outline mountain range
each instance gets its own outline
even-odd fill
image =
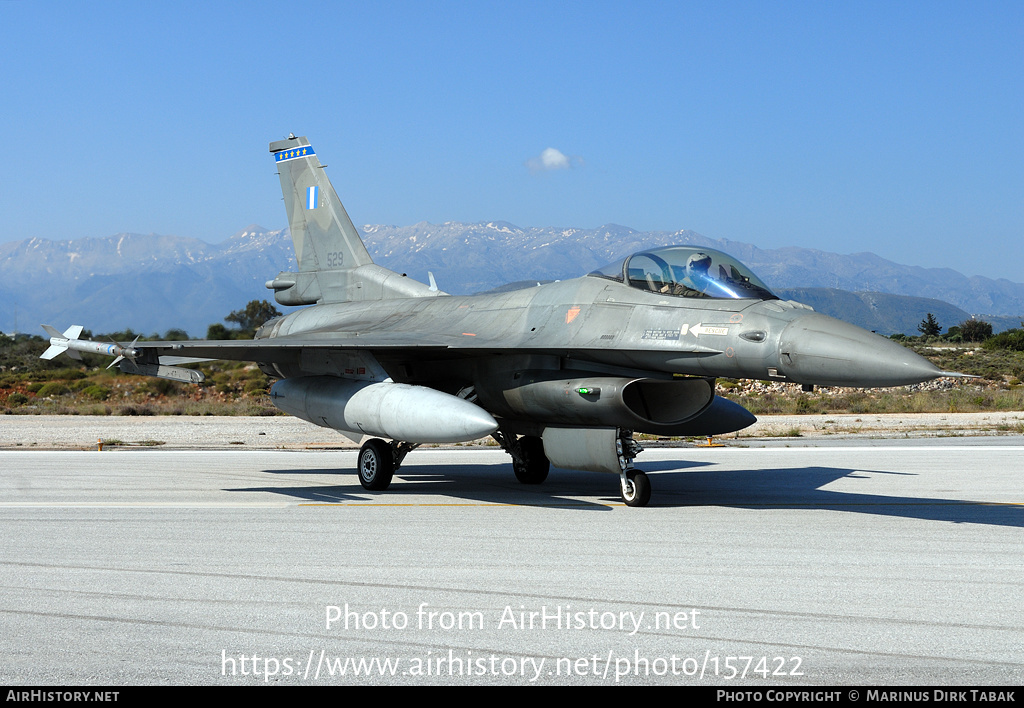
[[[959,273],[952,269],[930,269],[894,263],[871,253],[841,254],[806,248],[763,249],[743,242],[708,238],[690,230],[642,232],[613,224],[594,229],[556,228],[523,228],[504,222],[420,224],[409,226],[368,225],[363,230],[367,247],[376,263],[423,281],[432,270],[440,288],[455,295],[483,292],[513,281],[537,282],[577,277],[632,252],[669,244],[691,244],[722,250],[744,262],[781,297],[800,300],[822,311],[886,334],[901,331],[912,334],[925,313],[934,312],[945,328],[975,315],[994,323],[996,331],[1017,325],[1024,308],[1024,284]],[[0,330],[36,332],[41,322],[61,328],[80,323],[95,332],[112,332],[130,328],[147,333],[179,328],[201,337],[210,323],[221,322],[224,316],[253,299],[273,299],[263,285],[280,271],[294,269],[295,262],[288,230],[268,230],[253,224],[216,245],[185,237],[131,234],[53,241],[36,238],[0,244]]]

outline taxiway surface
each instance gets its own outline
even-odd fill
[[[847,446],[647,450],[637,463],[652,474],[653,505],[637,510],[621,505],[614,476],[553,470],[546,484],[530,488],[514,482],[506,456],[498,450],[418,450],[410,455],[387,493],[367,493],[356,482],[354,451],[0,451],[0,569],[0,682],[11,684],[503,683],[803,685],[810,684],[1020,684],[1024,679],[1024,617],[1022,447],[1001,439],[978,445],[948,440]]]

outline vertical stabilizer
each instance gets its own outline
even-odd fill
[[[298,137],[270,143],[270,152],[274,154],[278,169],[299,271],[315,271],[357,267],[373,263],[352,222],[337,195],[307,138]]]
[[[274,291],[277,302],[286,306],[395,298],[432,297],[446,294],[407,277],[374,264],[355,227],[343,206],[308,140],[293,136],[270,144],[269,148],[277,164],[299,272],[283,272],[265,285]]]

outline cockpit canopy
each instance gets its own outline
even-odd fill
[[[599,268],[589,275],[618,281],[635,288],[665,295],[676,295],[680,297],[751,298],[762,300],[775,300],[779,299],[750,269],[734,258],[714,249],[691,246],[667,246],[637,253]]]
[[[613,279],[639,289],[666,295],[726,299],[751,299],[768,300],[779,299],[748,268],[726,254],[716,250],[689,246],[670,246],[637,253],[594,271],[589,275]]]

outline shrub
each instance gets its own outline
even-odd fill
[[[266,391],[267,387],[267,382],[265,378],[262,380],[251,380],[247,382],[244,388],[244,391],[249,394],[262,393]]]
[[[62,395],[69,393],[70,391],[67,385],[57,381],[53,381],[42,385],[39,389],[37,393],[38,396],[43,398]]]
[[[111,389],[104,386],[92,385],[82,390],[83,395],[97,401],[103,401],[108,399],[111,394]]]
[[[1011,329],[994,336],[984,341],[982,345],[985,349],[990,350],[1004,349],[1016,351],[1024,351],[1024,330],[1020,329]]]
[[[58,379],[65,380],[77,380],[86,378],[87,374],[83,371],[79,369],[69,368],[64,368],[60,369],[52,370],[41,375],[49,380],[54,380]]]
[[[172,380],[154,377],[147,377],[146,381],[142,384],[138,386],[136,390],[143,393],[152,393],[158,395],[172,395],[177,394],[180,390],[179,384]]]

